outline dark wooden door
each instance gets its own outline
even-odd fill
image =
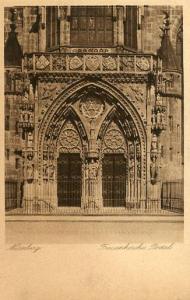
[[[82,165],[81,161],[80,154],[76,153],[72,154],[67,154],[61,153],[59,156],[57,164],[57,188],[58,202],[58,206],[70,206],[76,207],[76,206],[80,207],[81,205],[81,195],[82,169]]]
[[[120,207],[125,206],[126,196],[126,159],[125,159],[123,154],[105,154],[103,160],[102,168],[102,172],[103,178],[102,176],[103,183],[102,181],[103,199],[103,205],[106,207]]]

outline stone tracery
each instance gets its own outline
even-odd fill
[[[111,108],[110,113],[106,113],[104,118],[105,109],[105,105],[100,96],[93,95],[91,90],[89,98],[88,91],[89,84],[85,88],[87,91],[87,97],[74,101],[79,101],[79,108],[80,112],[90,123],[101,115],[103,117],[101,127],[98,134],[96,125],[94,128],[94,134],[87,133],[73,106],[67,104],[67,99],[58,98],[51,106],[47,112],[45,117],[42,121],[40,128],[39,136],[41,140],[39,147],[39,166],[41,166],[38,174],[43,174],[43,178],[47,180],[53,180],[56,169],[56,158],[59,153],[81,153],[83,162],[82,172],[84,180],[84,187],[82,195],[86,202],[83,207],[88,208],[88,203],[92,203],[92,199],[96,193],[96,200],[93,205],[97,208],[101,206],[101,192],[97,188],[101,179],[101,167],[102,148],[104,153],[123,153],[128,161],[128,170],[130,178],[134,178],[144,179],[146,168],[142,167],[146,162],[145,153],[145,134],[142,125],[130,103],[130,107],[127,106],[128,111],[123,109],[124,100],[119,93],[118,96],[119,102],[115,100],[114,92],[109,100],[109,92],[102,89],[102,93],[98,86],[93,89],[100,94],[106,93],[105,101],[110,101]],[[136,156],[130,156],[128,148],[131,146],[136,152]],[[47,160],[40,154],[47,151]],[[96,173],[97,177],[89,176],[95,174],[93,171],[97,169]],[[85,195],[87,186],[91,189]],[[75,86],[77,93],[79,89]],[[72,99],[79,98],[72,96]],[[97,164],[98,168],[93,167]],[[117,121],[113,121],[115,117]],[[69,97],[66,91],[65,94]],[[50,154],[52,157],[50,160]]]

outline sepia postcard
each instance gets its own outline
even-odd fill
[[[2,190],[2,243],[4,249],[2,253],[2,299],[29,300],[83,299],[186,300],[190,299],[189,273],[189,210],[188,199],[189,129],[188,76],[189,10],[187,1],[133,2],[63,2],[57,1],[37,3],[9,1],[3,4],[1,13],[2,35],[2,74],[1,132]]]

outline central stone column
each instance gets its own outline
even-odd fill
[[[86,158],[85,177],[85,196],[84,209],[99,209],[100,207],[99,183],[100,172],[99,171],[99,158],[97,148],[97,144],[95,136],[95,122],[91,120],[90,125],[90,133],[89,146],[89,150],[86,154]]]

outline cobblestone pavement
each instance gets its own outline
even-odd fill
[[[47,243],[45,244],[57,243],[123,243],[131,242],[136,243],[142,242],[146,243],[157,242],[183,242],[183,222],[137,222],[125,221],[117,222],[111,221],[107,222],[89,221],[81,222],[83,221],[59,221],[29,221],[18,221],[6,222],[5,230],[7,243]]]

